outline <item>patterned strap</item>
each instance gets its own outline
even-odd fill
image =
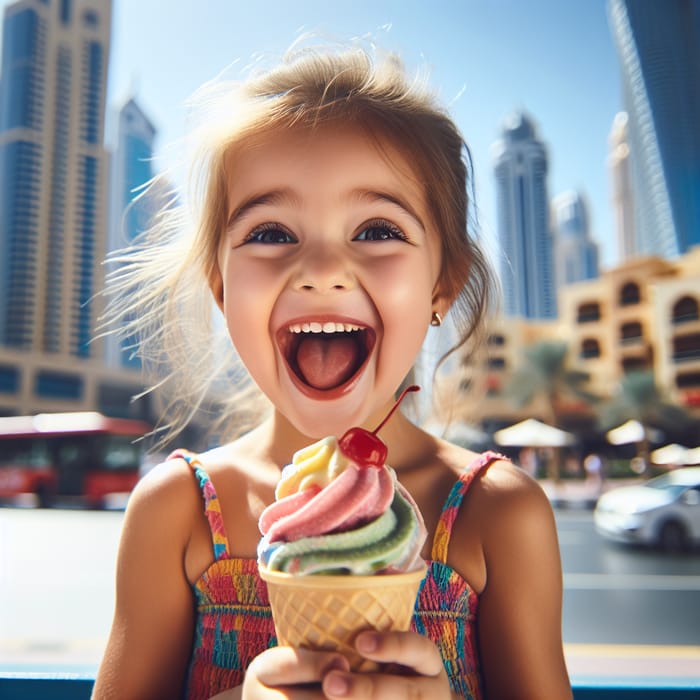
[[[478,474],[493,462],[507,458],[495,452],[487,451],[478,456],[460,475],[458,480],[454,485],[443,507],[441,515],[437,525],[430,559],[437,562],[446,563],[448,550],[452,529],[464,497],[470,485]]]
[[[168,459],[180,458],[185,460],[193,470],[197,478],[204,502],[205,512],[211,532],[215,560],[230,559],[230,553],[228,540],[225,530],[221,510],[220,503],[213,484],[209,476],[202,466],[196,455],[186,450],[180,449],[169,455]]]

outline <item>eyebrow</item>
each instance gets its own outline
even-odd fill
[[[300,204],[300,198],[290,189],[284,188],[250,196],[235,208],[227,220],[226,229],[230,229],[253,210],[258,207],[283,203]],[[409,216],[425,231],[426,227],[422,219],[410,204],[395,194],[365,189],[356,189],[351,192],[351,196],[360,200],[365,200],[373,202],[386,202],[400,208]]]
[[[353,191],[353,195],[359,199],[363,199],[371,201],[386,202],[397,206],[407,214],[420,226],[423,231],[427,231],[425,224],[413,207],[406,201],[394,194],[386,192],[382,192],[373,190],[358,189]]]
[[[226,229],[229,230],[237,223],[254,209],[265,205],[285,203],[299,204],[299,197],[291,189],[280,189],[253,195],[244,200],[238,207],[236,207],[229,217],[226,224]]]

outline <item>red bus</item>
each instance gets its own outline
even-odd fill
[[[78,412],[73,413],[51,413],[28,416],[0,417],[0,499],[12,499],[25,494],[34,494],[42,506],[46,506],[61,498],[79,500],[94,506],[102,505],[109,494],[130,492],[140,477],[143,454],[142,441],[137,440],[152,429],[146,422],[130,419],[111,418],[95,412]]]

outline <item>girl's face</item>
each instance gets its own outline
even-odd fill
[[[440,244],[429,217],[424,193],[403,155],[385,145],[381,150],[361,129],[333,126],[310,132],[299,130],[270,135],[229,157],[228,224],[218,254],[224,298],[219,299],[233,343],[256,383],[277,408],[301,433],[311,438],[343,433],[349,426],[365,424],[383,409],[416,359],[434,310],[445,313],[446,305],[436,292],[440,261]]]

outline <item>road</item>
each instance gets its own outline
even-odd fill
[[[661,679],[674,684],[700,684],[700,558],[698,554],[670,555],[643,549],[626,547],[604,541],[594,530],[591,511],[561,510],[556,512],[564,579],[563,634],[571,677],[584,680],[602,675],[623,680],[632,677]]]
[[[564,573],[563,635],[571,679],[582,682],[602,677],[624,681],[652,678],[683,685],[700,684],[700,555],[668,556],[647,551],[631,550],[604,542],[595,532],[589,510],[557,510],[557,520]],[[36,510],[0,508],[0,670],[28,671],[54,669],[70,672],[95,673],[112,617],[114,566],[123,513],[119,511]]]

